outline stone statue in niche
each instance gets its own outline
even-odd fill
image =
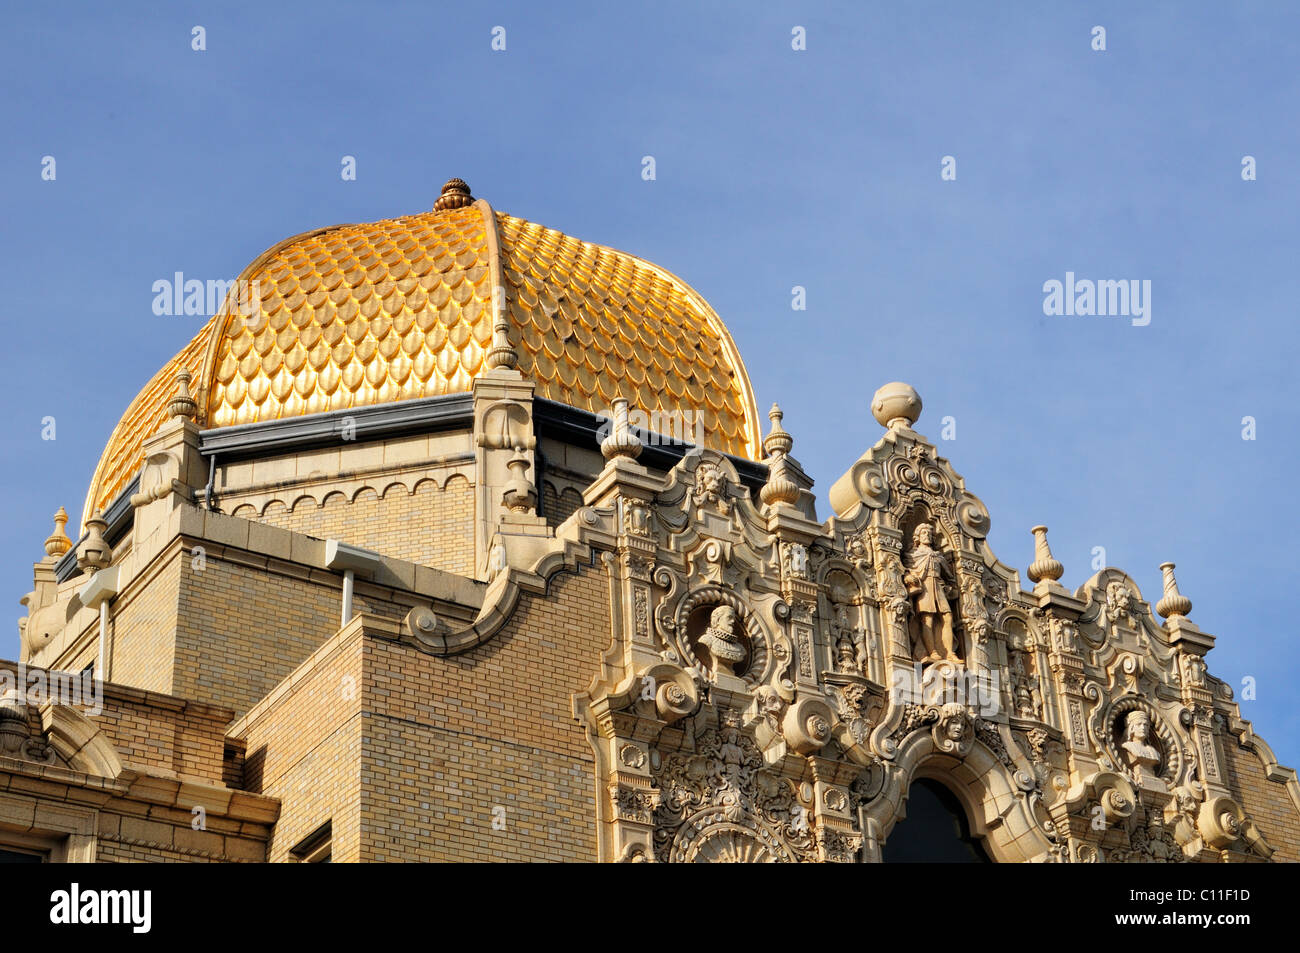
[[[627,532],[643,536],[649,533],[649,513],[647,508],[639,502],[634,502],[628,505],[626,523]]]
[[[913,546],[907,557],[908,569],[903,578],[913,607],[913,650],[916,661],[931,662],[945,660],[961,662],[956,646],[953,609],[949,599],[955,597],[956,578],[948,558],[934,546],[934,531],[930,523],[920,523],[913,532]]]
[[[806,548],[798,543],[794,543],[789,546],[788,553],[788,564],[790,574],[797,578],[807,578],[808,572],[808,556]]]
[[[1130,711],[1126,717],[1124,725],[1125,739],[1121,746],[1135,779],[1140,783],[1147,777],[1156,777],[1161,759],[1159,751],[1150,741],[1150,719],[1146,712],[1140,710]]]
[[[1017,716],[1025,718],[1037,718],[1041,716],[1041,699],[1036,680],[1031,674],[1026,663],[1026,654],[1022,651],[1013,648],[1009,653],[1009,663],[1015,712]]]
[[[713,609],[707,629],[700,638],[700,643],[707,647],[715,663],[715,670],[721,670],[734,675],[735,669],[745,661],[747,652],[735,632],[737,617],[736,609],[728,605],[720,605]]]
[[[858,656],[857,631],[852,621],[850,607],[846,604],[833,601],[831,605],[832,620],[830,625],[835,647],[835,670],[840,673],[851,674],[861,674]]]

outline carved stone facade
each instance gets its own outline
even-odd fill
[[[629,543],[617,514],[634,497],[654,513],[652,569],[637,574],[615,570],[612,602],[655,620],[647,627],[616,610],[615,647],[592,688],[576,701],[612,790],[641,790],[649,806],[633,819],[612,804],[602,815],[602,859],[878,860],[917,776],[935,777],[958,790],[993,859],[1027,861],[1264,860],[1276,851],[1224,778],[1219,750],[1246,732],[1226,684],[1206,675],[1203,656],[1214,641],[1179,613],[1159,624],[1131,578],[1109,568],[1069,594],[1040,527],[1032,590],[988,549],[989,514],[951,467],[911,425],[910,406],[879,412],[889,430],[830,491],[835,517],[820,525],[792,503],[761,503],[735,490],[741,481],[725,457],[705,451],[692,454],[660,480],[628,461],[607,469],[588,492],[577,537],[620,556]],[[702,651],[718,617],[733,618],[748,661],[739,667]],[[634,771],[617,755],[631,745],[645,753],[645,767]]]

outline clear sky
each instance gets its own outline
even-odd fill
[[[229,280],[272,243],[310,228],[428,210],[448,176],[460,176],[497,208],[650,259],[679,274],[707,298],[735,335],[763,409],[780,400],[798,458],[824,491],[881,434],[867,407],[875,387],[897,378],[914,384],[926,403],[919,424],[991,510],[993,551],[1021,570],[1033,559],[1030,526],[1043,521],[1071,590],[1093,575],[1094,546],[1158,600],[1161,561],[1174,560],[1195,622],[1218,637],[1209,669],[1237,687],[1254,677],[1258,696],[1241,707],[1285,764],[1300,765],[1299,665],[1292,568],[1298,526],[1291,482],[1297,460],[1297,158],[1300,154],[1300,13],[1292,3],[1014,3],[546,4],[316,3],[10,5],[0,43],[3,306],[0,401],[8,425],[0,474],[0,581],[17,606],[59,504],[78,521],[88,481],[111,428],[141,385],[197,331],[204,318],[154,316],[152,282],[174,275]],[[1116,316],[1045,316],[1043,284],[1075,278],[1151,281],[1149,325]],[[17,627],[0,641],[0,657],[17,657]],[[940,441],[943,416],[955,418],[956,440]],[[792,310],[793,287],[806,288],[806,311]],[[345,155],[356,157],[356,180],[340,177]],[[1243,156],[1254,156],[1257,179],[1242,180]],[[55,180],[42,180],[42,157],[55,157]],[[194,26],[204,27],[206,51],[191,49]],[[493,27],[505,27],[505,51],[492,50]],[[806,50],[791,49],[794,27],[806,29]],[[943,156],[955,158],[956,179],[941,178]],[[1106,27],[1106,50],[1092,50],[1096,25]],[[55,440],[41,440],[45,416],[56,418]],[[654,156],[656,179],[642,179],[643,157]],[[1243,440],[1243,417],[1255,418],[1255,440]]]

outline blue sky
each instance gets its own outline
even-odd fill
[[[763,409],[779,399],[800,460],[824,491],[880,434],[867,406],[877,385],[900,378],[915,385],[926,403],[918,429],[931,436],[992,512],[991,544],[1002,561],[1023,569],[1032,559],[1031,525],[1044,521],[1071,590],[1090,577],[1093,546],[1158,599],[1161,561],[1174,559],[1196,623],[1219,638],[1209,668],[1235,685],[1255,677],[1258,697],[1242,708],[1285,764],[1300,765],[1299,659],[1287,567],[1298,525],[1288,483],[1297,459],[1297,157],[1300,153],[1300,14],[1285,4],[858,4],[597,4],[353,5],[320,3],[25,5],[8,10],[2,48],[0,259],[7,262],[0,402],[9,426],[1,470],[0,581],[18,604],[59,504],[78,519],[91,471],[113,425],[142,384],[195,333],[203,319],[153,315],[151,283],[174,274],[230,279],[271,243],[313,227],[427,210],[447,177],[461,176],[496,208],[643,256],[679,273],[709,300],[736,336]],[[1135,328],[1127,318],[1044,316],[1042,283],[1077,277],[1152,281],[1151,324]],[[357,180],[340,179],[342,156],[356,156]],[[945,415],[956,418],[956,440],[938,441]],[[807,311],[790,309],[794,285],[806,287]],[[957,179],[940,180],[942,156],[956,158]],[[1107,28],[1105,52],[1090,49],[1093,26]],[[44,416],[57,418],[57,440],[40,439]],[[506,51],[491,50],[491,29],[506,27]],[[807,50],[791,50],[792,27],[806,28]],[[0,656],[17,657],[16,626],[0,647]],[[191,50],[193,26],[206,28],[206,51]],[[1257,181],[1240,177],[1245,155],[1256,157]],[[1256,418],[1257,439],[1242,440],[1242,417]],[[55,156],[57,179],[41,181],[45,155]],[[641,179],[644,155],[655,156],[657,179]]]

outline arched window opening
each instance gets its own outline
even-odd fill
[[[972,835],[965,811],[956,796],[941,783],[927,778],[915,780],[909,791],[905,819],[895,826],[884,846],[882,856],[883,862],[974,863],[992,863],[979,838]]]

